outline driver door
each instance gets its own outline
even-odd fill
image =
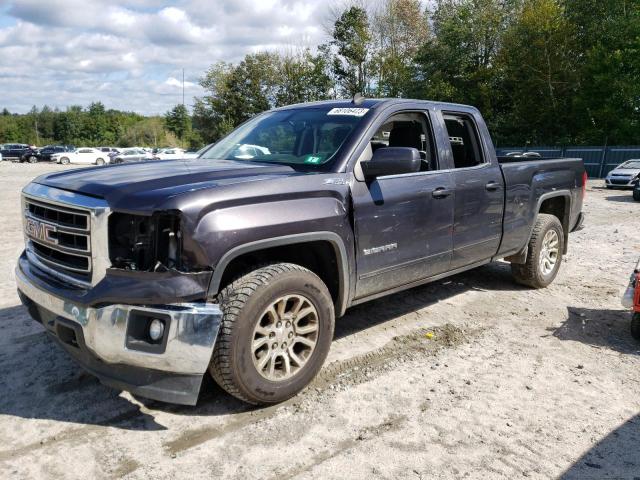
[[[423,158],[421,172],[378,177],[370,181],[355,181],[353,189],[357,258],[357,279],[355,299],[366,297],[397,287],[410,284],[445,271],[449,268],[452,252],[452,230],[454,215],[454,184],[450,172],[440,169],[433,138],[433,133],[427,112],[398,112],[385,120],[371,140],[364,156],[371,155],[375,149],[388,147],[410,147],[419,149]]]

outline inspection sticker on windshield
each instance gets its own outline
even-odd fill
[[[304,161],[305,163],[310,164],[317,164],[321,163],[322,159],[322,157],[318,156],[313,156],[309,155]]]
[[[332,108],[326,115],[344,115],[360,117],[364,116],[369,110],[368,108]]]

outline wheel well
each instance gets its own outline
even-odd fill
[[[243,274],[256,268],[261,264],[280,262],[293,263],[304,267],[315,273],[326,285],[336,305],[340,299],[340,267],[338,263],[338,256],[336,250],[331,242],[320,240],[279,246],[248,252],[233,259],[225,269],[220,282],[220,289],[227,285]]]
[[[570,226],[569,225],[570,219],[569,221],[570,206],[568,197],[564,196],[556,196],[547,199],[542,202],[539,209],[539,213],[549,214],[557,217],[562,225],[565,240],[564,245],[564,253],[566,253],[568,236]]]

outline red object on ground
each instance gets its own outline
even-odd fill
[[[639,312],[640,314],[640,270],[639,272],[637,268],[634,274],[636,278],[634,293],[634,303],[633,308],[634,312]]]

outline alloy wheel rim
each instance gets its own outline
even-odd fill
[[[557,232],[554,230],[549,230],[545,235],[543,239],[542,246],[539,259],[540,269],[545,276],[552,273],[558,261],[559,255],[559,238]]]
[[[262,377],[270,381],[280,382],[291,378],[299,373],[307,363],[314,351],[317,344],[319,328],[318,313],[312,302],[307,298],[301,295],[286,295],[278,298],[267,307],[256,324],[251,341],[252,358],[255,368]]]

